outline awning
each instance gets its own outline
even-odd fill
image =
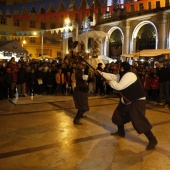
[[[170,49],[145,49],[147,50],[143,50],[139,52],[140,57],[154,57],[163,55],[168,54],[170,54]]]
[[[144,49],[146,50],[142,50],[139,52],[131,54],[123,54],[120,56],[125,57],[132,57],[136,58],[141,57],[157,57],[163,55],[170,54],[170,49]]]
[[[0,41],[0,51],[11,53],[22,54],[28,54],[28,51],[23,48],[17,41],[13,40],[11,41]]]

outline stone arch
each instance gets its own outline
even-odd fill
[[[152,25],[155,31],[155,42],[156,40],[155,45],[156,50],[158,46],[158,32],[156,27],[155,24],[150,21],[143,21],[139,23],[135,28],[132,34],[132,38],[130,44],[130,51],[131,53],[136,52],[136,38],[140,29],[145,25],[148,24]]]
[[[121,38],[122,44],[122,48],[124,44],[124,36],[123,32],[119,27],[115,26],[111,28],[108,32],[109,37],[106,37],[105,46],[106,48],[103,49],[105,50],[104,53],[106,56],[109,56],[109,40],[111,35],[115,30],[119,30],[122,36],[122,40]]]

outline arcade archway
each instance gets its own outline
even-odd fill
[[[120,55],[122,54],[122,50],[124,39],[123,33],[121,29],[118,27],[112,27],[114,28],[110,29],[108,33],[109,33],[110,37],[108,44],[109,49],[108,52],[109,57],[115,59],[119,59]]]
[[[132,35],[131,49],[130,50],[131,52],[135,52],[140,51],[144,49],[157,49],[158,35],[156,26],[151,22],[149,21],[144,21],[140,23],[139,23],[135,28]]]

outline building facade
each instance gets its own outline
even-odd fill
[[[127,13],[125,9],[117,9],[113,15],[100,20],[99,27],[110,35],[110,40],[107,40],[105,44],[106,48],[105,54],[113,57],[122,53],[130,54],[138,52],[144,49],[163,49],[170,48],[169,37],[170,28],[169,23],[170,23],[169,12],[169,5],[164,2],[159,3],[152,1],[150,5],[153,8],[155,3],[155,8],[153,9],[144,10],[144,3],[140,10],[140,3],[137,11]],[[146,4],[149,4],[148,0]]]
[[[16,39],[29,53],[29,57],[40,59],[46,56],[50,58],[64,57],[69,52],[68,39],[72,37],[73,41],[78,41],[78,36],[82,31],[99,30],[106,32],[109,36],[99,42],[101,42],[101,54],[114,58],[119,59],[122,54],[133,54],[139,52],[144,49],[163,49],[170,48],[170,9],[170,4],[169,0],[165,0],[155,1],[157,0],[127,1],[123,0],[119,1],[111,0],[103,1],[105,0],[85,1],[58,1],[50,0],[50,2],[44,1],[34,1],[28,0],[23,2],[22,0],[13,1],[1,0],[0,5],[1,18],[0,25],[0,41],[5,40]],[[89,41],[85,40],[85,46],[88,53]],[[67,17],[72,21],[67,25],[64,21]],[[85,21],[90,21],[89,28]],[[79,51],[79,47],[75,50]]]

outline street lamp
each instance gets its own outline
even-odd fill
[[[43,51],[44,47],[44,42],[43,37],[44,39],[44,33],[42,33],[41,36],[41,54],[42,60],[44,58],[43,55],[44,49]]]
[[[24,44],[26,44],[26,41],[25,38],[22,42],[22,46],[23,48]]]
[[[66,27],[70,25],[70,21],[71,22],[69,18],[67,19],[65,19],[64,22],[64,27]]]
[[[44,48],[44,35],[45,31],[42,31],[41,34],[41,56],[42,60],[44,57],[43,58]],[[38,33],[36,31],[32,33],[33,37],[37,37],[37,34],[40,34]]]

